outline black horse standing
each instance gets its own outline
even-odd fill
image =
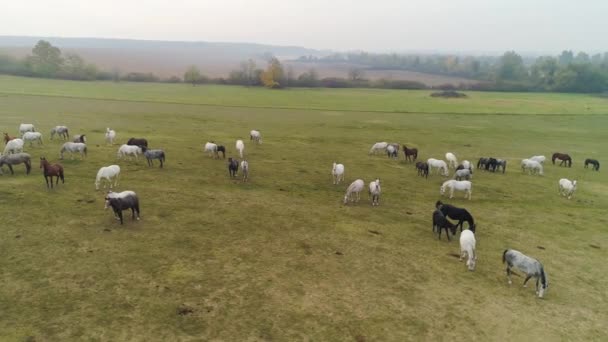
[[[591,164],[592,166],[592,170],[597,171],[599,171],[600,165],[599,161],[598,161],[594,159],[586,159],[585,162],[584,167],[587,168],[588,168],[588,164]]]
[[[231,177],[233,178],[237,176],[237,175],[239,164],[238,160],[234,159],[230,157],[229,159],[228,157],[228,168],[230,176]]]
[[[463,229],[463,222],[467,221],[470,230],[475,233],[476,226],[474,220],[472,216],[466,209],[453,206],[449,204],[445,204],[440,201],[436,201],[436,208],[442,212],[446,216],[450,218],[458,221],[456,227],[460,227],[461,233]]]
[[[115,214],[120,220],[121,226],[123,223],[123,216],[122,211],[130,209],[132,210],[132,219],[135,220],[135,219],[139,220],[140,211],[139,206],[139,201],[137,195],[129,195],[122,197],[112,197],[106,196],[106,208],[111,206]]]

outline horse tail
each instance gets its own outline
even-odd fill
[[[507,160],[504,160],[503,171],[503,175],[505,173],[507,165]]]
[[[506,255],[508,251],[508,249],[506,249],[507,250],[504,250],[503,254],[502,259],[503,265],[506,261]]]
[[[544,271],[544,267],[539,262],[540,266],[540,270],[541,284],[544,286],[542,287],[546,287],[547,283],[546,275]]]

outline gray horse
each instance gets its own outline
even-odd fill
[[[68,127],[64,126],[57,126],[53,128],[50,133],[51,139],[52,141],[56,134],[61,138],[65,140],[69,139],[69,132]]]
[[[15,153],[17,154],[6,155],[0,156],[0,174],[3,174],[2,168],[6,163],[12,175],[14,173],[12,166],[17,165],[22,163],[25,164],[26,170],[26,174],[29,174],[31,170],[31,156],[26,153]]]
[[[153,166],[153,160],[157,158],[160,162],[160,168],[163,168],[163,164],[165,161],[165,152],[161,149],[149,149],[145,146],[141,146],[143,153],[147,160],[149,166]]]
[[[504,251],[502,259],[503,263],[507,263],[506,271],[508,279],[508,283],[512,284],[511,275],[511,268],[515,267],[526,274],[526,277],[523,284],[524,288],[529,279],[533,277],[536,278],[536,292],[539,298],[542,298],[548,287],[548,280],[542,264],[534,258],[529,257],[518,251],[510,249]]]

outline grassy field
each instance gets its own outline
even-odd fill
[[[36,162],[29,177],[19,165],[15,175],[0,175],[0,206],[2,221],[0,245],[0,340],[183,341],[274,341],[567,340],[608,340],[607,250],[608,175],[582,168],[585,157],[607,162],[608,100],[584,95],[470,93],[466,100],[436,100],[426,92],[363,90],[303,90],[271,91],[233,87],[142,84],[83,83],[0,77],[0,130],[15,134],[20,122],[33,122],[46,136],[44,147],[26,147]],[[422,158],[442,158],[448,150],[469,161],[489,155],[510,160],[506,175],[474,172],[472,201],[458,197],[448,202],[468,208],[477,219],[477,271],[471,272],[451,254],[459,252],[458,241],[437,240],[431,231],[431,215],[443,178],[434,174],[427,180],[417,177],[413,165],[366,154],[375,141],[394,141],[418,147]],[[106,146],[103,141],[105,126],[116,129],[120,143],[131,137],[147,137],[151,147],[167,150],[166,169],[150,168],[143,162],[119,161],[123,173],[119,190],[135,190],[141,198],[142,220],[119,225],[103,207],[103,192],[93,188],[97,168],[115,163],[117,146]],[[57,124],[69,125],[72,134],[87,133],[89,153],[87,160],[63,160],[67,183],[47,192],[38,165],[40,155],[57,162],[61,141],[48,141],[48,131]],[[515,248],[544,262],[550,285],[545,300],[535,298],[533,287],[522,289],[518,277],[508,286],[500,256],[505,248]],[[251,168],[251,182],[230,181],[225,162],[203,156],[202,145],[210,140],[225,144],[234,157],[234,140],[246,137],[252,128],[261,130],[265,143],[256,147],[246,141],[245,153]],[[364,193],[360,204],[345,206],[340,203],[347,185],[332,186],[330,173],[333,160],[346,164],[346,180],[381,178],[383,189],[380,207],[372,208]],[[522,175],[517,160],[537,154],[550,155],[557,151],[570,153],[575,161],[571,169],[546,164],[544,177]],[[563,177],[579,180],[579,188],[571,201],[557,195],[557,180]]]

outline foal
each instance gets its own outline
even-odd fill
[[[53,188],[53,177],[57,177],[56,182],[57,186],[60,177],[64,185],[64,171],[63,167],[59,164],[55,164],[51,165],[44,157],[40,157],[40,168],[43,169],[43,173],[46,183],[48,189],[49,187],[49,177],[50,179],[50,188]]]

